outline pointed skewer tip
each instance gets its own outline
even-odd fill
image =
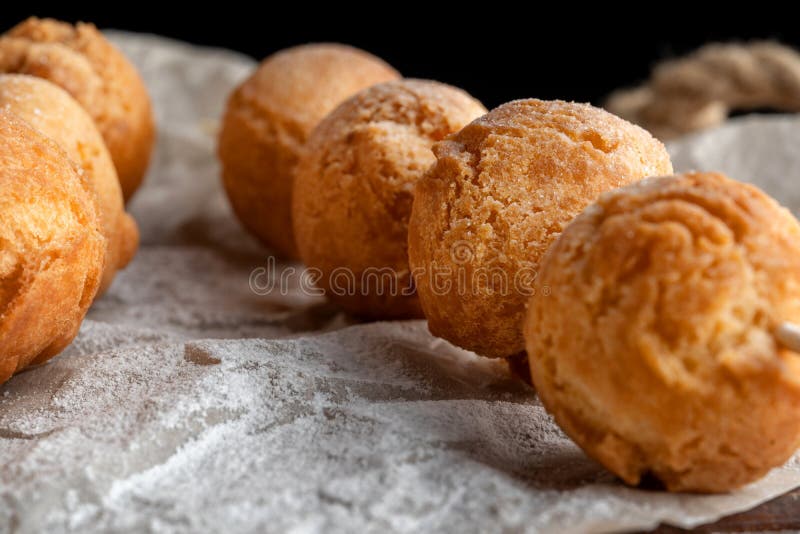
[[[800,325],[788,322],[784,322],[778,326],[775,332],[775,336],[781,345],[794,352],[800,353]]]

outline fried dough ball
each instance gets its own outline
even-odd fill
[[[229,99],[219,140],[219,152],[224,186],[234,211],[243,225],[266,245],[285,257],[298,257],[291,223],[291,198],[294,169],[307,137],[318,122],[343,101],[360,90],[375,84],[399,78],[399,74],[382,60],[363,51],[340,44],[311,44],[283,50],[265,59],[255,72],[234,91]]]
[[[108,244],[103,275],[98,295],[102,294],[110,285],[117,271],[126,266],[133,256],[138,246],[138,230],[135,222],[125,211],[122,194],[114,166],[101,136],[89,115],[84,110],[68,93],[46,80],[24,75],[0,75],[0,108],[8,109],[23,119],[40,132],[55,141],[80,168],[95,192],[104,236]]]
[[[600,109],[584,104],[530,99],[504,104],[433,147],[438,162],[417,184],[409,229],[409,260],[416,279],[418,295],[432,333],[487,357],[509,357],[524,350],[522,327],[525,304],[530,295],[540,259],[567,223],[602,193],[652,175],[671,174],[672,168],[665,146],[642,129]]]
[[[330,298],[354,315],[369,318],[397,318],[422,317],[411,279],[407,253],[408,225],[415,183],[435,160],[431,146],[487,111],[480,103],[461,90],[438,82],[418,80],[400,80],[372,86],[344,102],[323,120],[311,134],[306,150],[297,167],[293,203],[295,237],[303,262],[322,272],[319,284]]]
[[[8,111],[0,109],[0,384],[27,366],[41,363],[60,352],[74,338],[99,286],[106,247],[91,188],[81,177],[76,166],[57,144]]]
[[[605,195],[570,224],[543,259],[537,288],[549,287],[549,297],[539,293],[531,298],[524,326],[532,378],[543,402],[562,428],[584,450],[628,483],[637,484],[646,473],[656,476],[670,491],[725,492],[755,480],[786,461],[800,444],[800,355],[778,344],[774,333],[783,321],[800,323],[800,224],[776,202],[756,188],[713,173],[697,173],[648,180]]]
[[[145,87],[136,69],[93,25],[80,23],[75,26],[51,19],[30,18],[10,30],[0,38],[0,72],[27,74],[47,79],[66,90],[80,103],[93,119],[104,139],[115,165],[125,200],[129,199],[141,183],[148,165],[154,142],[155,130],[151,103]]]

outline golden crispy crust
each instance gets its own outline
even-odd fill
[[[664,146],[642,129],[593,106],[557,101],[521,100],[504,104],[433,147],[438,162],[418,183],[409,228],[409,259],[416,276],[418,295],[432,332],[462,347],[490,357],[508,357],[525,349],[521,328],[526,301],[542,255],[564,227],[579,212],[602,193],[648,176],[671,173],[671,164]]]
[[[321,270],[323,275],[319,282],[331,299],[353,314],[370,318],[396,318],[421,317],[421,311],[411,281],[407,255],[408,219],[411,211],[414,184],[434,161],[431,146],[487,111],[480,103],[461,90],[436,82],[416,80],[400,80],[373,86],[342,103],[317,126],[307,142],[307,148],[297,167],[293,200],[293,213],[295,236],[301,258],[307,265]],[[345,289],[345,285],[336,283],[335,272],[344,268],[354,286],[346,293],[333,288]],[[400,290],[413,288],[404,295]]]
[[[89,115],[68,93],[46,80],[24,75],[0,75],[0,106],[13,112],[36,129],[56,142],[84,172],[95,193],[104,236],[108,244],[104,271],[98,295],[102,294],[110,285],[117,271],[127,265],[138,247],[138,229],[135,222],[125,211],[121,189],[113,163],[101,136]]]
[[[10,112],[0,109],[0,249],[0,383],[28,365],[41,363],[61,351],[73,339],[98,288],[102,272],[106,246],[90,185],[81,178],[77,168],[56,144]]]
[[[375,84],[399,78],[399,74],[383,61],[363,51],[343,45],[329,44],[311,44],[281,51],[267,58],[252,75],[233,92],[229,99],[219,140],[219,155],[223,168],[223,182],[233,209],[244,226],[268,246],[287,257],[297,257],[291,223],[291,197],[294,168],[307,137],[320,120],[344,100],[360,90]]]
[[[800,356],[777,345],[772,332],[781,321],[800,321],[800,224],[760,190],[711,173],[652,179],[605,195],[570,224],[544,258],[537,288],[549,287],[549,295],[532,297],[524,327],[533,380],[543,402],[566,432],[589,454],[632,485],[646,473],[653,473],[672,491],[723,492],[751,482],[787,460],[800,443]]]
[[[155,137],[155,128],[150,100],[145,87],[136,69],[93,25],[81,23],[74,26],[50,19],[29,18],[0,37],[0,72],[28,74],[47,79],[69,92],[86,110],[95,122],[106,143],[117,171],[125,200],[129,199],[141,183],[147,168]]]

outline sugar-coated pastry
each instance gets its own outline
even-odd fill
[[[407,256],[408,222],[412,206],[414,185],[435,160],[431,146],[487,111],[480,103],[461,90],[438,82],[406,79],[375,85],[348,99],[327,116],[310,135],[305,152],[297,166],[293,199],[293,216],[296,242],[302,259],[308,266],[321,270],[322,275],[318,282],[329,297],[350,313],[367,318],[397,318],[422,317],[411,279]]]
[[[222,174],[224,186],[234,211],[242,224],[265,244],[285,257],[298,257],[291,224],[291,198],[294,169],[307,137],[318,122],[344,100],[361,90],[375,84],[399,78],[399,74],[383,61],[361,50],[338,44],[310,44],[280,51],[264,60],[257,70],[233,92],[229,99],[219,139],[219,154],[223,169]]]
[[[104,139],[115,165],[125,199],[129,199],[141,183],[148,165],[154,141],[155,130],[151,104],[147,91],[136,69],[92,24],[79,23],[75,26],[50,19],[30,18],[10,30],[0,38],[0,72],[28,74],[47,79],[69,92],[86,110],[93,119]]]
[[[658,477],[670,491],[725,492],[755,480],[787,460],[800,444],[800,355],[780,345],[774,334],[782,321],[800,323],[800,225],[787,210],[756,188],[711,172],[650,179],[605,195],[570,224],[544,257],[537,287],[550,289],[531,298],[524,326],[532,378],[542,400],[562,428],[585,451],[630,484],[637,484],[646,473]]]
[[[46,80],[24,75],[7,75],[0,75],[0,108],[8,109],[23,119],[40,132],[54,140],[80,168],[84,172],[96,195],[102,230],[107,242],[107,249],[104,272],[98,295],[105,291],[111,283],[117,271],[127,265],[138,247],[138,230],[135,222],[125,211],[121,189],[113,163],[101,136],[89,115],[68,93]]]
[[[77,167],[57,144],[8,111],[0,109],[0,383],[27,366],[41,363],[58,353],[74,338],[100,284],[106,247],[95,206],[96,202],[90,184],[82,178]]]
[[[567,223],[605,191],[651,176],[671,173],[671,163],[663,145],[642,129],[591,105],[530,99],[506,103],[463,128],[460,132],[434,146],[437,163],[417,184],[409,229],[409,259],[417,284],[417,291],[432,333],[466,349],[491,357],[507,357],[523,351],[522,319],[542,255]]]

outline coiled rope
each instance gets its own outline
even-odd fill
[[[640,87],[615,91],[607,100],[606,107],[609,111],[644,127],[663,140],[717,125],[725,121],[732,111],[771,108],[776,110],[795,112],[800,111],[800,53],[789,47],[775,42],[754,42],[745,44],[709,44],[684,57],[666,61],[656,66],[649,80]]]

